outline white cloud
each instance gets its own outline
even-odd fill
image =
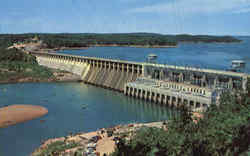
[[[191,14],[194,13],[214,13],[226,11],[234,12],[234,13],[241,10],[241,13],[246,12],[250,9],[243,9],[246,7],[250,6],[250,0],[172,0],[166,3],[157,4],[149,6],[146,6],[138,8],[134,8],[128,11],[128,12],[133,13],[152,13],[150,12],[159,13],[164,13],[162,12],[168,13],[172,13],[178,11],[185,13]]]

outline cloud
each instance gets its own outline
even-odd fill
[[[250,11],[250,7],[248,8],[243,8],[233,12],[234,13],[240,14],[241,13],[249,13]]]
[[[224,12],[229,11],[234,13],[241,10],[241,13],[248,12],[248,9],[244,9],[245,7],[250,6],[250,0],[172,0],[166,3],[159,3],[154,5],[141,7],[139,8],[134,8],[127,11],[130,13],[172,13],[178,11],[189,14],[196,13],[213,13]]]

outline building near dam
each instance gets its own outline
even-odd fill
[[[248,74],[228,71],[224,71],[209,69],[199,69],[191,67],[187,67],[167,65],[152,63],[142,63],[127,61],[107,59],[101,58],[70,55],[53,53],[45,53],[31,52],[36,57],[39,64],[48,67],[69,71],[82,77],[83,82],[106,88],[107,88],[122,92],[126,95],[146,100],[149,100],[159,104],[177,107],[183,104],[193,109],[202,108],[206,108],[213,104],[218,102],[220,94],[225,91],[241,90],[245,92],[247,91]]]
[[[140,99],[147,100],[160,104],[165,105],[171,107],[179,107],[183,104],[192,109],[195,109],[206,108],[212,104],[213,102],[214,104],[218,103],[220,91],[212,89],[183,83],[178,83],[170,81],[162,80],[157,80],[145,78],[137,78],[137,80],[136,81],[127,83],[124,88],[124,93],[125,95],[135,97]]]

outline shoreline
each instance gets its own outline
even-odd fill
[[[125,45],[109,44],[100,44],[96,45],[89,45],[86,47],[62,47],[58,48],[44,49],[40,49],[40,51],[45,52],[56,52],[62,50],[86,50],[90,48],[97,47],[125,47],[140,48],[175,48],[179,47],[177,46],[178,45],[174,46],[162,45],[164,46],[156,45],[151,46],[135,45]]]
[[[89,45],[89,47],[127,47],[142,48],[175,48],[179,46],[177,45],[173,46],[169,45],[151,45],[153,46],[149,45],[126,45],[110,44],[97,44],[95,45]]]
[[[34,80],[20,81],[22,82],[18,81],[0,81],[0,85],[11,84],[26,83],[57,83],[72,82],[84,82],[81,80],[75,80],[71,79],[73,80]]]
[[[173,45],[175,46],[169,45],[151,45],[153,46],[147,45],[126,45],[110,44],[97,44],[95,45],[87,45],[87,47],[62,47],[58,48],[44,49],[40,49],[41,51],[48,52],[56,52],[62,50],[86,50],[90,48],[97,47],[123,47],[140,48],[176,48],[179,46],[177,45]],[[237,44],[242,42],[243,41],[237,42],[207,42],[203,42],[187,41],[181,41],[178,43],[183,44],[183,43],[186,44],[190,43],[193,44],[206,44],[204,43],[213,44]]]
[[[49,83],[72,82],[82,82],[82,80],[80,76],[67,72],[54,72],[54,77],[50,78],[42,78],[44,79],[39,78],[27,77],[11,79],[11,78],[7,80],[2,80],[0,81],[0,85],[3,84],[9,84],[26,83],[44,83],[48,82]]]
[[[53,138],[42,140],[40,146],[34,149],[31,156],[35,156],[39,155],[44,154],[44,151],[49,151],[52,146],[56,144],[67,145],[75,145],[74,147],[66,148],[62,150],[58,151],[53,151],[58,154],[62,155],[66,154],[73,155],[77,153],[82,155],[85,154],[87,155],[92,154],[103,156],[103,154],[110,154],[115,151],[116,146],[120,139],[130,140],[135,134],[135,132],[141,128],[146,127],[151,128],[149,127],[161,128],[165,131],[168,131],[168,120],[161,120],[163,121],[141,123],[137,123],[119,124],[114,126],[103,128],[98,128],[97,130],[85,132],[71,133],[67,135],[60,137]],[[192,118],[194,123],[197,123],[204,115],[200,112],[193,112]]]
[[[54,151],[61,155],[66,154],[73,154],[80,151],[81,153],[82,154],[86,152],[89,154],[94,153],[101,156],[105,153],[105,154],[109,154],[113,152],[115,150],[117,142],[117,138],[122,138],[125,132],[129,135],[125,138],[130,138],[133,134],[134,131],[143,127],[154,127],[163,128],[167,131],[166,125],[167,121],[160,121],[160,122],[138,123],[132,123],[123,125],[121,124],[112,127],[106,128],[101,128],[94,131],[86,132],[80,132],[75,134],[71,134],[61,137],[53,138],[42,141],[39,147],[34,150],[31,155],[32,156],[41,155],[45,151],[49,151],[50,146],[57,143],[66,144],[76,144],[76,146],[59,151]],[[90,148],[94,150],[91,152]]]
[[[67,47],[49,48],[42,48],[37,51],[48,52],[52,52],[56,53],[57,51],[64,50],[86,50],[90,48],[97,47],[123,47],[140,48],[177,48],[178,46],[178,44],[176,45],[128,45],[110,44],[91,44],[84,47]],[[235,42],[215,42],[217,41],[211,42],[204,42],[186,41],[182,41],[178,42],[181,44],[185,43],[184,44],[192,43],[190,44],[200,44],[204,43],[213,44],[237,44],[242,42],[243,41]]]

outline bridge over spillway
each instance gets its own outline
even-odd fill
[[[135,96],[163,103],[169,103],[173,105],[172,100],[176,104],[185,102],[189,104],[198,103],[193,106],[202,106],[200,105],[209,106],[212,102],[213,90],[221,88],[228,90],[240,90],[247,91],[247,86],[248,74],[209,69],[200,69],[189,67],[176,66],[159,64],[143,63],[110,59],[91,57],[52,53],[31,52],[36,57],[39,64],[48,67],[68,71],[81,76],[83,82],[123,92],[127,95]],[[150,79],[150,83],[144,80],[139,82],[137,81],[138,77],[143,78]],[[159,83],[161,87],[156,88]],[[140,83],[145,82],[147,83]]]

